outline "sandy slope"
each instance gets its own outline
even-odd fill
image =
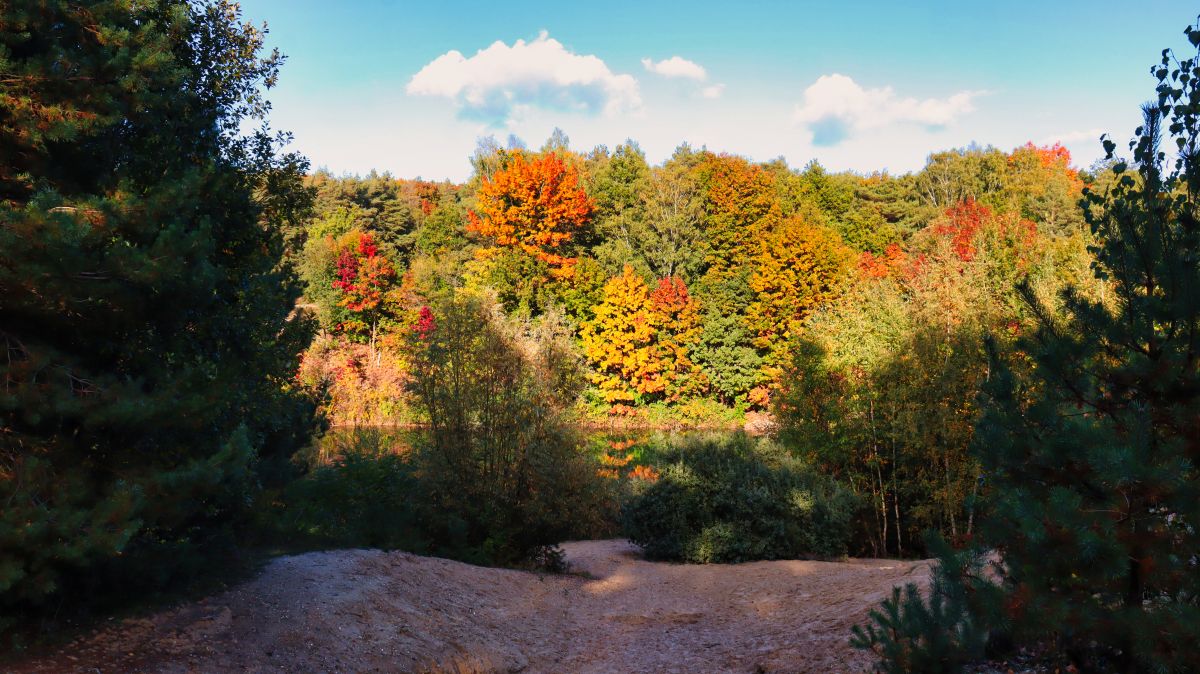
[[[927,563],[886,560],[854,560],[847,562],[781,561],[702,566],[652,563],[640,560],[634,547],[620,540],[566,543],[568,560],[581,576],[542,576],[524,572],[476,567],[436,558],[362,550],[311,553],[274,560],[258,578],[224,594],[142,619],[127,621],[80,639],[54,656],[20,664],[15,674],[51,672],[456,672],[860,672],[868,661],[846,644],[850,629],[898,583],[926,580]]]

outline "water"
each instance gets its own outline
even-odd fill
[[[673,448],[684,447],[695,441],[736,439],[746,435],[740,430],[657,430],[580,428],[581,449],[597,459],[607,456],[618,459],[631,468],[637,465],[658,465],[663,454]],[[380,427],[360,426],[333,428],[318,440],[305,458],[311,463],[325,464],[342,454],[353,451],[370,455],[409,454],[426,433],[426,429],[407,427]]]

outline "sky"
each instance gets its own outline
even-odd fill
[[[470,175],[469,157],[481,138],[493,135],[504,145],[511,134],[536,149],[559,127],[578,151],[636,140],[651,163],[661,163],[682,143],[766,161],[782,156],[795,168],[815,159],[830,170],[906,172],[921,169],[929,153],[974,144],[1010,149],[1027,142],[1067,145],[1080,168],[1101,157],[1099,135],[1109,132],[1121,145],[1138,125],[1138,106],[1155,95],[1150,69],[1168,46],[1186,54],[1185,26],[1196,21],[1196,5],[1176,0],[1056,0],[991,2],[713,1],[479,2],[368,0],[241,0],[245,20],[268,24],[267,44],[288,56],[278,85],[270,92],[272,127],[294,133],[294,148],[334,174],[386,171],[398,177],[462,181]]]

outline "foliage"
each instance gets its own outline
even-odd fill
[[[970,550],[956,552],[935,536],[930,539],[930,548],[937,550],[939,561],[933,572],[927,600],[915,583],[909,583],[903,588],[894,588],[891,597],[869,615],[871,622],[865,628],[854,626],[851,646],[872,651],[880,657],[874,671],[889,674],[906,674],[910,672],[927,672],[931,674],[958,674],[965,671],[969,664],[984,659],[997,639],[993,635],[993,628],[1001,623],[999,616],[986,611],[987,602],[996,598],[996,587],[986,577],[987,561],[981,554]]]
[[[795,216],[782,222],[770,235],[763,238],[754,260],[754,270],[749,281],[750,288],[755,292],[755,299],[747,309],[747,320],[755,333],[754,345],[768,353],[767,364],[779,367],[790,342],[801,333],[804,320],[817,309],[831,302],[841,288],[851,264],[851,254],[835,233],[825,229],[811,226]],[[768,379],[774,380],[777,373],[770,373]]]
[[[660,458],[660,475],[623,508],[625,534],[652,559],[708,563],[723,563],[765,559],[788,559],[813,555],[829,557],[844,554],[849,539],[851,515],[857,504],[846,490],[771,446],[742,437],[724,445],[710,440],[682,446]]]
[[[468,230],[493,240],[497,245],[516,248],[568,276],[573,259],[560,253],[589,218],[594,205],[581,186],[578,171],[555,152],[527,159],[523,153],[514,153],[505,168],[484,179],[476,195],[476,209],[469,212]]]
[[[1200,615],[1196,562],[1200,541],[1191,523],[1200,519],[1195,422],[1200,405],[1196,356],[1200,308],[1196,302],[1200,279],[1194,259],[1200,249],[1196,209],[1200,175],[1191,163],[1196,152],[1200,83],[1194,77],[1195,57],[1176,63],[1167,52],[1155,74],[1159,84],[1159,101],[1145,107],[1145,122],[1130,145],[1136,175],[1123,175],[1109,193],[1088,193],[1084,214],[1099,239],[1095,274],[1110,281],[1117,299],[1114,308],[1069,291],[1062,297],[1066,315],[1058,321],[1027,291],[1025,295],[1039,324],[1019,345],[1035,364],[1033,380],[1025,385],[1002,367],[989,388],[990,404],[980,426],[980,454],[996,488],[982,535],[1004,551],[1004,585],[1022,599],[1023,634],[1036,638],[1054,637],[1080,666],[1123,671],[1181,671],[1197,665],[1195,654],[1180,645],[1196,640]],[[1159,147],[1164,129],[1181,156],[1170,170]],[[1200,45],[1200,30],[1188,28],[1192,46]],[[1131,166],[1122,161],[1112,170],[1121,175]]]
[[[300,157],[276,154],[280,140],[263,128],[243,136],[241,129],[268,112],[264,91],[275,83],[280,55],[262,53],[264,30],[242,22],[236,5],[225,3],[50,2],[5,4],[0,10],[0,70],[6,74],[0,104],[0,338],[6,356],[0,364],[0,607],[2,614],[118,596],[133,587],[147,593],[198,573],[230,546],[259,486],[312,429],[311,410],[291,383],[296,356],[308,339],[309,322],[290,315],[298,295],[283,236],[306,214],[311,195],[299,181],[308,164]]]
[[[1040,259],[1027,225],[970,200],[955,206],[882,259],[865,254],[858,279],[846,289],[844,296],[813,315],[793,356],[784,363],[783,387],[775,408],[784,438],[830,472],[843,478],[873,506],[859,524],[861,541],[872,554],[919,552],[925,530],[932,527],[952,537],[974,533],[972,497],[978,494],[980,468],[968,452],[978,414],[977,395],[990,370],[982,341],[988,336],[1006,345],[1027,319],[1016,299],[1015,285],[1021,278],[1057,278],[1056,259]]]
[[[651,318],[656,334],[656,342],[664,371],[664,392],[668,400],[676,401],[685,396],[703,394],[707,386],[707,378],[690,359],[690,353],[699,339],[701,329],[700,320],[700,308],[696,299],[690,295],[686,284],[677,277],[661,278],[649,298]]]
[[[348,311],[350,318],[339,326],[340,329],[354,335],[368,335],[373,336],[386,311],[385,296],[396,276],[396,272],[390,261],[380,251],[371,234],[355,231],[351,231],[338,240],[335,245],[336,259],[336,276],[332,283],[333,287],[341,293],[338,303]]]
[[[614,404],[636,402],[642,396],[660,393],[666,388],[661,354],[655,343],[656,332],[649,288],[641,277],[635,274],[632,267],[626,266],[622,274],[609,280],[604,286],[604,300],[594,309],[594,319],[582,327],[582,338],[585,354],[595,367],[591,377],[606,401]]]
[[[720,271],[740,264],[740,259],[754,243],[757,235],[766,230],[779,216],[780,212],[771,173],[741,157],[723,154],[719,155],[706,154],[698,169],[701,183],[705,187],[703,228],[708,244],[708,264]]]

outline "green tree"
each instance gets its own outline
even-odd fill
[[[617,147],[611,156],[600,166],[589,182],[588,191],[595,203],[593,226],[598,241],[593,254],[614,274],[628,264],[643,268],[639,255],[641,240],[644,234],[645,209],[643,195],[647,188],[650,171],[642,151],[635,143],[628,142]]]
[[[0,382],[0,611],[26,610],[52,598],[72,599],[136,587],[142,592],[203,568],[203,552],[230,541],[230,525],[252,502],[260,460],[284,457],[309,428],[288,383],[308,335],[306,320],[288,320],[298,293],[292,272],[283,264],[283,230],[294,223],[310,197],[300,186],[303,159],[276,155],[277,141],[264,127],[245,136],[240,131],[248,120],[264,118],[268,108],[262,92],[276,82],[280,56],[260,56],[265,30],[242,22],[237,6],[229,2],[7,2],[0,10],[0,73],[0,306]]]

